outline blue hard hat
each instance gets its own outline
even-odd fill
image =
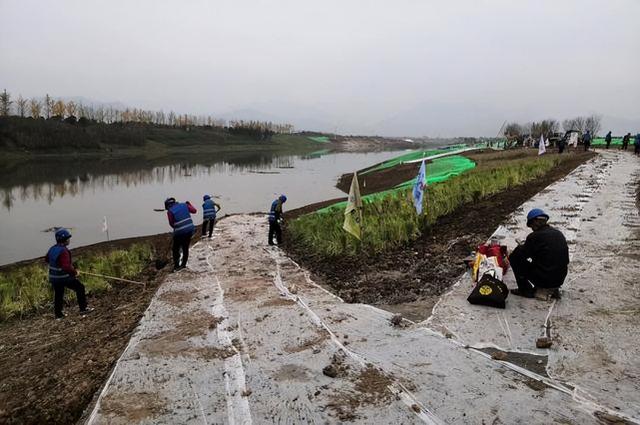
[[[57,242],[62,242],[68,240],[72,236],[70,232],[66,229],[64,228],[59,228],[55,233],[55,238]]]
[[[165,209],[167,209],[168,210],[172,205],[176,203],[176,202],[175,198],[171,197],[170,197],[166,199],[164,203]]]
[[[212,198],[211,197],[211,196],[207,194],[203,196],[203,200],[205,201]]]
[[[287,198],[283,193],[279,198],[282,203],[286,202],[287,200]]]
[[[545,213],[542,209],[537,208],[531,209],[527,215],[527,223],[534,219],[541,217],[543,217],[548,220],[549,219],[549,215]]]

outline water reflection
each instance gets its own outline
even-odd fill
[[[83,196],[87,190],[92,192],[119,187],[135,187],[139,185],[174,183],[179,178],[209,176],[216,174],[233,174],[251,172],[261,172],[278,173],[280,169],[293,169],[296,158],[306,159],[317,158],[326,152],[303,156],[291,155],[280,156],[269,152],[248,153],[244,152],[182,158],[170,158],[166,157],[154,159],[138,158],[115,159],[111,158],[38,160],[20,163],[19,166],[9,167],[0,173],[0,186],[3,206],[7,211],[13,208],[17,199],[23,202],[31,199],[36,201],[46,200],[49,205],[57,198]]]
[[[0,209],[0,264],[41,256],[51,244],[52,235],[44,230],[54,227],[73,227],[73,247],[104,241],[107,235],[102,231],[103,218],[108,217],[110,238],[114,239],[161,233],[169,230],[166,215],[155,211],[167,196],[174,196],[180,200],[192,200],[198,209],[203,194],[209,193],[217,196],[225,214],[248,212],[266,212],[275,196],[280,193],[288,194],[288,210],[312,203],[346,195],[335,188],[336,178],[343,173],[354,171],[398,155],[394,152],[317,154],[302,156],[283,154],[243,152],[239,154],[186,156],[182,158],[92,159],[76,159],[23,163],[0,171],[0,193],[3,205]],[[201,221],[201,211],[195,217],[196,224]]]

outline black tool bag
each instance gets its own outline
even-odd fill
[[[505,302],[509,292],[507,286],[501,281],[487,273],[482,276],[467,299],[470,304],[483,305],[498,308],[505,308]]]

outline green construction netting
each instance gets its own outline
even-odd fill
[[[591,141],[593,146],[600,145],[606,145],[606,142],[604,138],[595,138]],[[611,145],[622,145],[622,137],[613,137],[611,143]]]
[[[431,184],[441,182],[466,171],[472,169],[476,166],[475,162],[463,156],[456,155],[448,157],[438,158],[426,164],[426,175],[427,185]],[[410,180],[400,184],[391,189],[363,196],[362,201],[369,203],[381,199],[391,193],[411,187],[414,183],[415,179]],[[335,209],[346,208],[346,200],[318,210],[317,213],[323,213]]]
[[[426,176],[427,184],[431,184],[441,182],[466,171],[472,169],[476,166],[475,162],[463,156],[457,155],[435,159],[431,162],[426,164]],[[395,188],[405,188],[413,185],[416,179],[412,179],[398,185]]]
[[[433,150],[417,151],[413,151],[403,155],[399,156],[387,161],[381,163],[360,173],[360,175],[364,175],[374,171],[378,171],[396,166],[403,162],[410,161],[435,155],[448,152],[448,150],[444,149],[435,149]]]
[[[322,143],[329,143],[330,141],[329,137],[325,136],[311,136],[307,138],[315,142]]]

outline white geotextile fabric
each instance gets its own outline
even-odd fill
[[[431,318],[424,324],[444,333],[448,332],[460,342],[476,347],[497,347],[504,350],[549,355],[548,373],[551,377],[577,387],[573,397],[588,404],[594,403],[640,422],[640,350],[638,324],[640,315],[640,254],[638,238],[640,221],[634,199],[636,184],[640,179],[640,161],[627,153],[605,152],[541,192],[518,209],[505,226],[495,232],[501,235],[512,250],[516,239],[525,239],[527,232],[525,215],[528,210],[535,207],[542,208],[551,216],[550,223],[564,232],[570,245],[571,262],[567,279],[562,289],[562,299],[556,302],[509,296],[505,310],[472,305],[465,301],[472,288],[471,280],[465,275],[438,303]],[[550,349],[536,349],[535,340],[544,334],[544,325],[549,317],[554,344]],[[510,271],[504,279],[510,288],[517,287]]]
[[[93,410],[89,424],[160,423],[165,424],[344,423],[337,411],[353,415],[347,422],[359,424],[384,423],[539,424],[579,422],[584,424],[597,423],[592,407],[574,401],[565,389],[542,386],[525,373],[418,325],[401,328],[390,326],[391,313],[364,304],[347,304],[313,282],[308,273],[275,248],[266,248],[266,222],[264,217],[241,215],[219,221],[216,239],[199,243],[194,247],[188,270],[171,275],[158,291]],[[369,364],[391,380],[387,389],[394,395],[367,394],[357,388],[357,376]],[[329,378],[321,373],[333,356],[346,352],[344,363],[350,370],[348,377]],[[191,323],[198,332],[172,341],[166,335]],[[233,351],[230,356],[202,356],[201,349]],[[171,293],[181,295],[169,303]]]

